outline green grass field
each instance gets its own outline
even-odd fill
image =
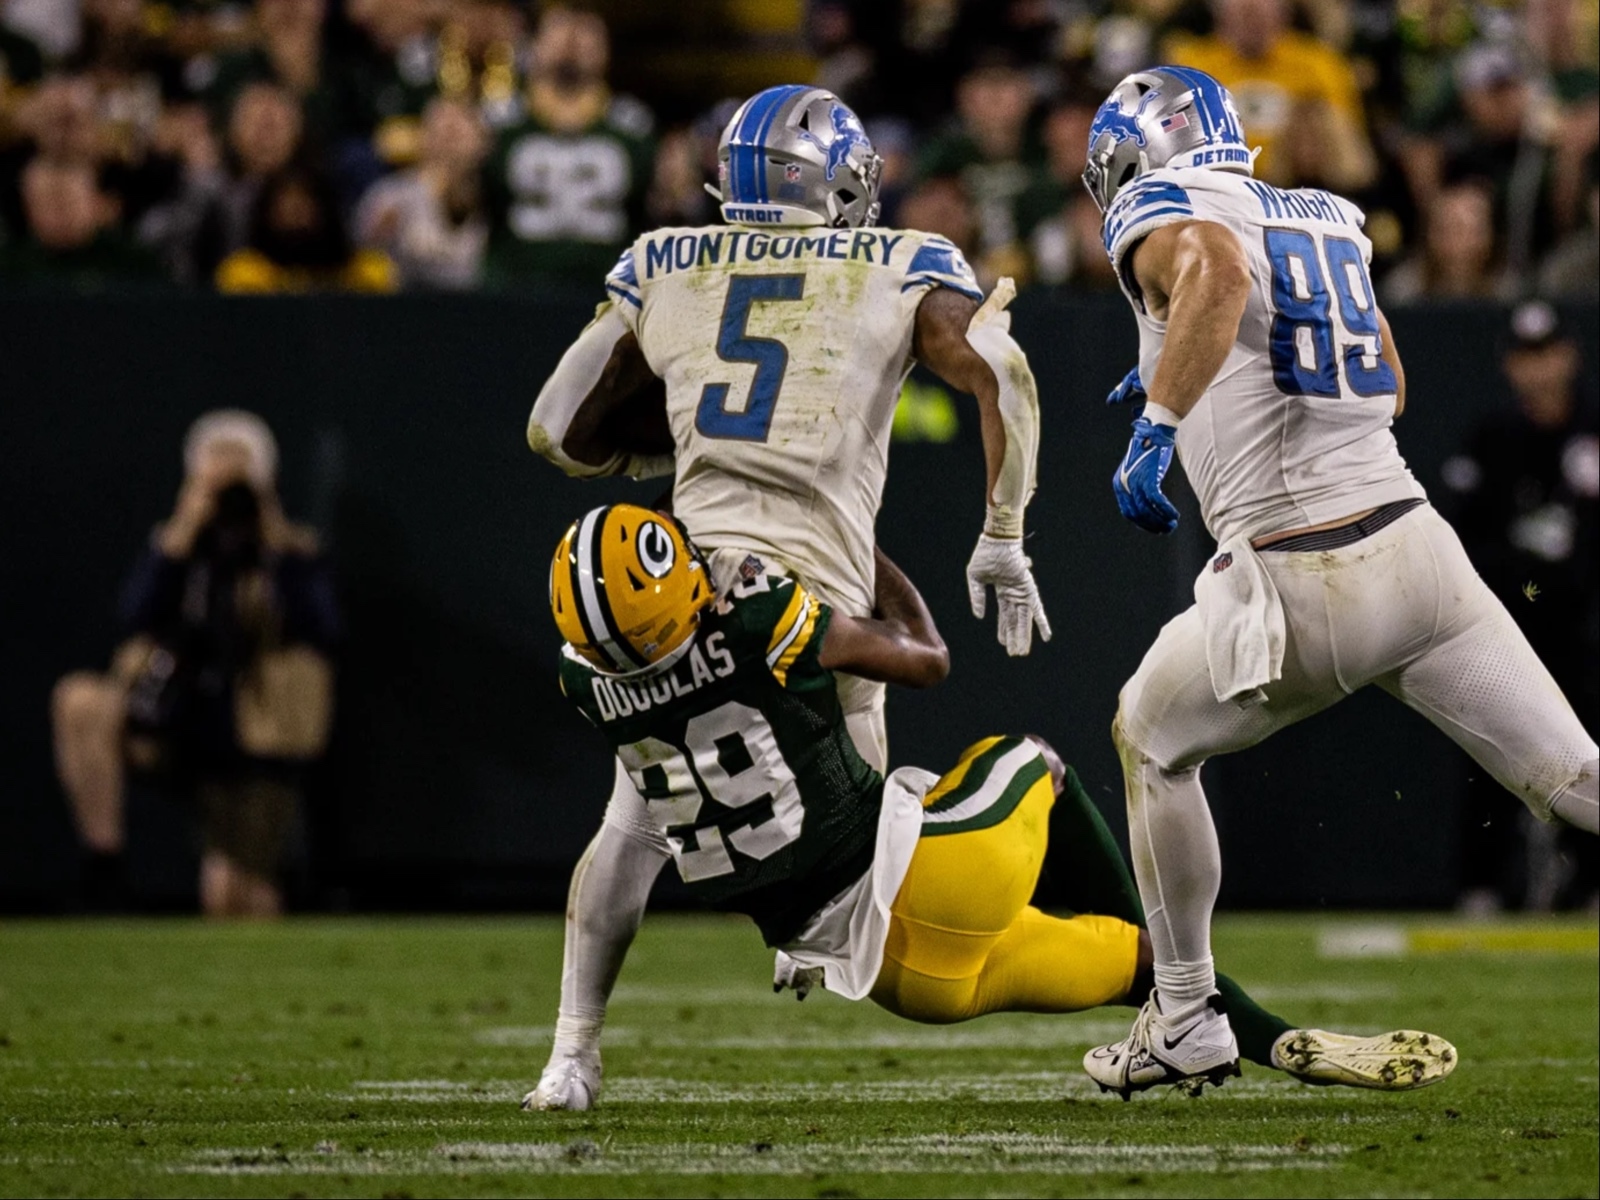
[[[822,994],[803,1003],[770,994],[770,960],[750,926],[728,919],[670,917],[648,920],[618,988],[608,1033],[604,1105],[592,1114],[524,1114],[517,1109],[546,1055],[559,978],[560,928],[556,920],[295,920],[276,927],[225,927],[189,922],[22,922],[0,926],[0,1192],[9,1195],[860,1195],[1595,1196],[1600,1187],[1597,1147],[1597,940],[1594,919],[1465,925],[1435,919],[1232,917],[1218,923],[1218,962],[1294,1022],[1365,1032],[1411,1023],[1456,1041],[1462,1065],[1443,1085],[1406,1096],[1306,1087],[1258,1068],[1197,1100],[1155,1091],[1126,1104],[1096,1093],[1077,1065],[1086,1046],[1124,1034],[1132,1012],[1121,1008],[1073,1017],[1005,1016],[931,1029]]]

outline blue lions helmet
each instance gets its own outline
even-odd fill
[[[784,85],[763,90],[741,105],[724,131],[719,146],[719,198],[724,219],[734,224],[847,228],[872,226],[879,216],[878,194],[882,163],[855,113],[830,91],[805,85]]]
[[[1108,209],[1120,189],[1146,172],[1167,167],[1204,167],[1252,174],[1255,154],[1246,144],[1232,96],[1216,79],[1199,70],[1177,66],[1160,66],[1126,76],[1113,90],[1097,112],[1090,131],[1087,162],[1083,183],[1102,211]]]

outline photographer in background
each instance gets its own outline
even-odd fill
[[[125,586],[120,610],[126,635],[110,673],[74,672],[57,683],[52,702],[58,770],[88,854],[88,891],[103,904],[117,890],[125,837],[123,780],[129,771],[155,776],[194,797],[202,831],[200,895],[203,912],[213,917],[272,917],[283,909],[277,871],[295,815],[304,770],[325,748],[331,718],[332,672],[328,659],[340,622],[329,571],[310,530],[286,522],[275,490],[277,446],[261,418],[238,410],[221,410],[200,417],[184,441],[185,477],[173,516],[156,530]]]

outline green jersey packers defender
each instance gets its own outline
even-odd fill
[[[871,865],[884,779],[861,758],[847,730],[832,674],[817,659],[832,613],[790,578],[769,574],[763,561],[753,555],[745,559],[739,578],[706,609],[682,656],[667,670],[639,680],[607,676],[569,646],[562,655],[561,680],[564,693],[607,738],[651,810],[666,819],[666,837],[679,873],[694,894],[716,908],[751,915],[770,946],[790,941],[824,904],[862,876]]]

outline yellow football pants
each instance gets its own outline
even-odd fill
[[[1025,774],[1015,779],[1014,789],[1027,788],[1006,815],[985,826],[981,817],[947,833],[928,822],[893,906],[883,965],[871,994],[873,1000],[895,1014],[926,1023],[951,1023],[998,1011],[1073,1012],[1123,1000],[1131,986],[1137,963],[1139,929],[1116,918],[1094,915],[1053,918],[1030,905],[1047,846],[1049,814],[1056,798],[1047,772],[1029,783]],[[957,766],[923,798],[925,817],[953,796],[959,796],[970,768],[988,751],[1017,745],[1016,739],[989,739],[966,750]],[[1005,779],[991,785],[991,793],[1003,793]]]

